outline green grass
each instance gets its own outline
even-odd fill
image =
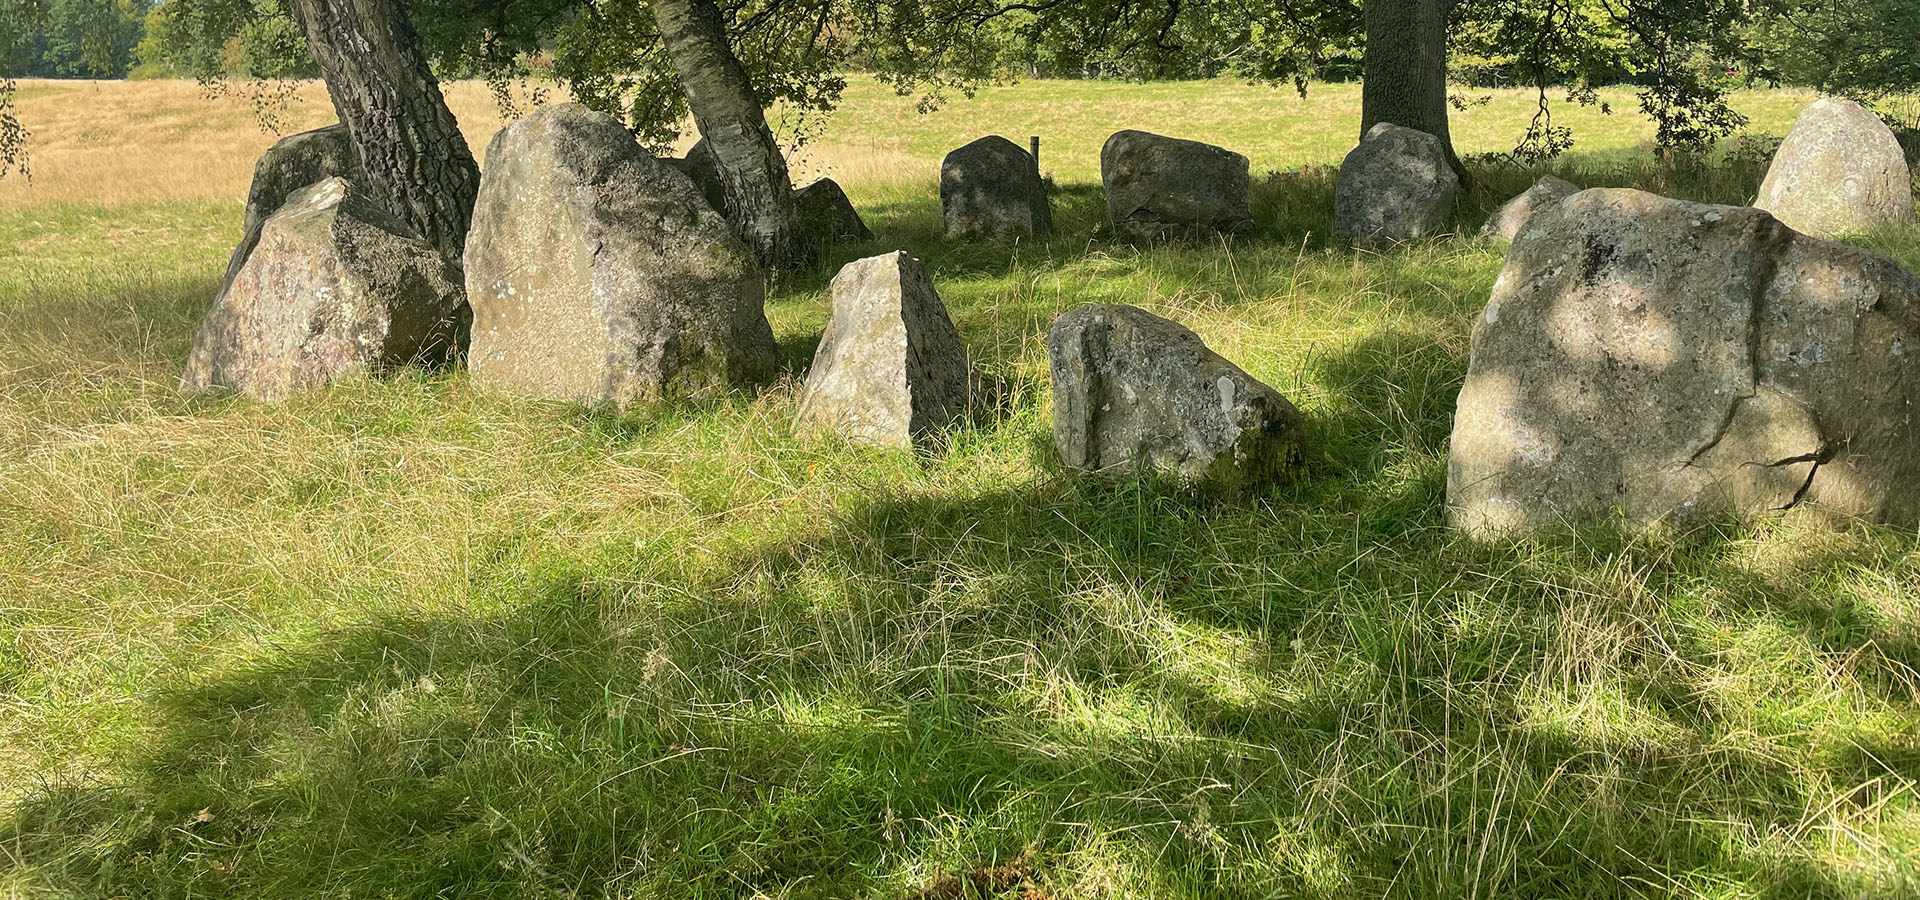
[[[1920,893],[1920,551],[1914,534],[1771,524],[1659,539],[1599,535],[1490,548],[1459,540],[1442,525],[1444,456],[1472,318],[1500,266],[1497,249],[1460,240],[1362,254],[1329,245],[1331,173],[1311,168],[1258,186],[1259,234],[1241,242],[1133,251],[1098,237],[1098,187],[1062,174],[1054,239],[1030,244],[945,242],[932,194],[900,187],[853,193],[879,234],[777,293],[768,304],[790,376],[759,395],[616,416],[473,391],[462,373],[344,384],[276,406],[177,396],[172,386],[238,226],[233,204],[0,213],[0,372],[0,895],[11,897],[911,897],[961,873],[1026,898],[1501,897],[1907,898]],[[1307,412],[1311,441],[1304,480],[1229,503],[1153,482],[1115,483],[1066,476],[1051,462],[1043,330],[1058,311],[1096,300],[1134,303],[1180,319]],[[799,378],[822,326],[832,264],[902,246],[925,260],[980,364],[1017,388],[1006,416],[920,457],[798,442],[789,429]],[[1561,170],[1580,184],[1639,183],[1704,200],[1743,200],[1759,176],[1752,160],[1659,163],[1603,141]],[[1537,173],[1487,170],[1460,216],[1465,228]],[[1865,236],[1910,266],[1920,263],[1920,228]],[[1093,96],[1117,87],[1047,84]]]

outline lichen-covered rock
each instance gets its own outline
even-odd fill
[[[1516,196],[1501,206],[1485,224],[1479,235],[1483,239],[1510,243],[1536,214],[1553,207],[1580,190],[1577,186],[1549,174],[1540,178],[1526,191]]]
[[[1046,188],[1031,154],[1008,139],[996,135],[981,138],[948,153],[941,163],[940,191],[946,234],[956,237],[1008,235],[1026,236],[1043,235],[1051,229],[1051,217]]]
[[[1412,240],[1446,232],[1460,188],[1459,177],[1448,162],[1445,145],[1435,135],[1383,121],[1372,128],[1342,163],[1336,185],[1334,230],[1337,235],[1361,246]]]
[[[1053,437],[1061,462],[1072,469],[1129,473],[1160,469],[1225,493],[1289,475],[1299,462],[1302,428],[1300,413],[1283,396],[1212,351],[1190,329],[1140,309],[1122,305],[1090,305],[1064,313],[1049,330],[1048,345],[1053,391]]]
[[[242,239],[233,252],[219,292],[224,292],[246,261],[259,239],[261,226],[269,216],[278,211],[290,195],[327,178],[339,177],[362,189],[369,183],[353,152],[351,140],[344,126],[337,124],[289,136],[275,143],[257,161],[244,213]]]
[[[263,401],[277,401],[300,389],[316,387],[356,373],[384,374],[408,364],[442,365],[456,354],[463,298],[455,270],[428,243],[415,237],[343,178],[329,178],[291,195],[259,228],[257,245],[211,307],[199,330],[181,386],[190,392],[226,387]]]
[[[817,248],[844,241],[863,241],[872,239],[873,235],[840,186],[832,178],[822,178],[793,193],[794,233],[797,240],[805,246]]]
[[[1101,163],[1109,226],[1120,240],[1145,241],[1188,238],[1216,233],[1232,233],[1252,226],[1248,203],[1249,163],[1245,156],[1213,145],[1127,129],[1111,135],[1102,148]]]
[[[687,178],[641,150],[620,122],[576,104],[549,105],[498,132],[489,147],[466,251],[465,274],[474,320],[469,366],[477,385],[540,397],[622,408],[641,402],[704,397],[770,377],[777,363],[776,346],[764,313],[763,278],[751,255]]]
[[[1910,526],[1920,519],[1920,372],[1910,355],[1920,350],[1920,280],[1889,259],[1796,233],[1758,209],[1694,204],[1630,190],[1588,190],[1566,200],[1557,214],[1526,228],[1515,242],[1474,333],[1469,370],[1459,398],[1449,462],[1448,501],[1453,523],[1486,538],[1619,517],[1627,527],[1759,516],[1809,503],[1832,513]]]
[[[810,370],[800,404],[797,428],[801,433],[833,433],[859,444],[894,447],[924,446],[937,440],[942,431],[964,420],[985,406],[983,383],[972,370],[964,344],[920,262],[900,251],[847,263],[831,282],[832,314]]]
[[[1913,220],[1912,176],[1903,151],[1892,131],[1874,114],[1850,100],[1823,97],[1803,110],[1776,154],[1762,185],[1756,205],[1795,230],[1817,237],[1832,237],[1851,231]]]

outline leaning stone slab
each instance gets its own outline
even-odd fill
[[[1516,196],[1501,206],[1485,224],[1479,234],[1482,239],[1510,243],[1535,215],[1554,207],[1580,190],[1576,185],[1550,175],[1540,177],[1527,191]]]
[[[1444,144],[1432,134],[1382,121],[1373,127],[1342,163],[1336,185],[1334,230],[1337,235],[1361,246],[1413,240],[1446,232],[1461,183],[1448,161]]]
[[[1912,177],[1903,151],[1893,132],[1874,114],[1850,100],[1823,97],[1803,110],[1773,159],[1755,204],[1797,231],[1817,237],[1832,237],[1852,231],[1913,220]]]
[[[1146,241],[1187,238],[1218,232],[1231,233],[1252,226],[1248,203],[1249,163],[1246,157],[1213,145],[1126,129],[1108,137],[1101,154],[1102,177],[1106,193],[1108,222],[1115,236],[1121,240]]]
[[[1468,375],[1459,398],[1449,460],[1448,501],[1451,522],[1475,536],[1491,537],[1615,520],[1633,529],[1727,518],[1749,519],[1808,504],[1830,513],[1909,526],[1920,521],[1920,367],[1920,280],[1889,259],[1796,233],[1758,209],[1695,204],[1630,190],[1588,190],[1565,201],[1557,214],[1521,231],[1474,332]]]
[[[774,339],[764,313],[762,276],[752,257],[689,179],[642,151],[620,122],[577,104],[549,105],[498,132],[489,147],[466,251],[465,274],[474,320],[469,366],[477,385],[539,397],[624,408],[636,403],[705,397],[771,377],[777,361]]]
[[[180,386],[191,392],[225,387],[262,401],[278,401],[298,390],[320,386],[356,373],[384,374],[410,364],[443,364],[456,355],[463,299],[456,272],[428,243],[415,237],[343,178],[331,178],[294,193],[260,225],[257,245],[204,318]]]
[[[343,177],[352,185],[363,187],[369,183],[353,152],[351,140],[344,126],[338,124],[289,136],[275,143],[257,160],[244,214],[242,239],[233,252],[220,291],[224,291],[237,275],[258,242],[261,228],[266,219],[279,210],[291,194],[330,177]]]
[[[1085,471],[1133,473],[1154,470],[1169,472],[1222,493],[1289,475],[1300,460],[1302,416],[1283,396],[1207,348],[1198,335],[1176,323],[1129,305],[1090,305],[1064,313],[1049,330],[1048,345],[1053,391],[1053,437],[1063,465]]]
[[[797,429],[802,434],[834,433],[858,444],[891,447],[925,446],[936,441],[943,430],[963,421],[985,405],[981,380],[973,373],[964,344],[920,262],[900,251],[848,263],[832,280],[832,314],[810,370],[800,404]]]
[[[946,234],[956,237],[1009,235],[1024,236],[1043,235],[1051,229],[1051,214],[1045,186],[1030,153],[1002,136],[983,137],[952,151],[942,160],[940,190]]]
[[[872,240],[873,235],[841,187],[832,178],[822,178],[793,192],[794,233],[801,244],[817,247],[839,242]]]

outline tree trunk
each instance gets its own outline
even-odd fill
[[[478,188],[479,169],[438,86],[419,39],[398,0],[292,0],[291,11],[305,33],[341,122],[346,128],[378,201],[457,266],[460,262]]]
[[[1363,80],[1362,135],[1382,121],[1420,130],[1438,137],[1445,147],[1449,162],[1464,178],[1465,172],[1453,148],[1448,124],[1447,73],[1447,27],[1454,0],[1365,0],[1366,39]]]
[[[773,269],[790,262],[792,190],[786,165],[743,67],[731,50],[715,0],[653,0],[652,6],[663,43],[677,73],[697,127],[718,161],[726,202],[725,215],[765,268]]]

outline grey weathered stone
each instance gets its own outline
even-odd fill
[[[873,235],[841,187],[832,178],[822,178],[793,193],[794,234],[801,244],[816,247],[842,241],[858,241],[871,240]]]
[[[936,440],[942,431],[986,407],[985,386],[972,370],[964,344],[920,262],[900,251],[848,263],[832,281],[832,314],[809,373],[801,400],[797,429],[802,433],[834,433],[860,444],[897,447],[923,446]]]
[[[1043,235],[1051,229],[1051,213],[1045,185],[1029,152],[1004,137],[995,135],[981,138],[948,153],[942,160],[940,190],[946,234],[957,237],[1008,235],[1026,236]]]
[[[1478,236],[1484,239],[1505,242],[1512,242],[1535,214],[1553,207],[1580,190],[1576,185],[1550,175],[1540,177],[1527,191],[1516,196],[1501,206],[1485,224]]]
[[[499,131],[490,144],[466,251],[465,273],[474,319],[469,365],[475,384],[541,397],[624,408],[636,402],[702,397],[770,377],[778,361],[775,343],[764,313],[764,280],[750,253],[686,177],[642,151],[620,122],[577,104],[550,105]]]
[[[1342,163],[1336,185],[1334,230],[1337,235],[1361,246],[1411,240],[1446,232],[1460,187],[1459,177],[1448,162],[1444,144],[1432,134],[1382,121],[1373,127]]]
[[[1903,151],[1891,130],[1874,114],[1850,100],[1823,97],[1803,110],[1777,152],[1762,185],[1756,205],[1797,231],[1817,237],[1833,237],[1850,231],[1910,221],[1915,217],[1911,174]]]
[[[382,374],[408,364],[442,364],[456,354],[463,300],[457,273],[426,241],[418,239],[343,178],[330,178],[294,193],[259,226],[256,247],[210,309],[199,330],[181,385],[188,392],[226,387],[263,401],[278,401],[296,390],[319,386],[354,373]]]
[[[278,211],[289,195],[330,177],[346,178],[352,185],[364,187],[369,182],[353,153],[350,137],[344,127],[338,124],[289,136],[275,143],[257,160],[244,214],[242,239],[233,252],[219,292],[224,291],[241,269],[259,238],[261,226],[269,216]]]
[[[1122,305],[1090,305],[1064,313],[1050,328],[1048,344],[1053,390],[1053,439],[1063,465],[1079,470],[1131,472],[1162,469],[1222,492],[1285,476],[1299,463],[1302,425],[1300,414],[1283,396],[1212,351],[1190,329],[1140,309]]]
[[[701,137],[689,150],[685,157],[679,158],[667,157],[660,160],[691,179],[709,206],[724,216],[725,210],[725,198],[724,187],[717,157],[706,140]]]
[[[1214,232],[1228,233],[1251,227],[1252,220],[1248,205],[1249,163],[1245,156],[1212,145],[1126,129],[1110,136],[1101,152],[1102,177],[1106,194],[1108,222],[1116,238],[1141,241],[1192,237]]]
[[[1910,355],[1920,351],[1920,280],[1889,259],[1796,233],[1758,209],[1694,204],[1630,190],[1588,190],[1566,200],[1557,214],[1524,229],[1512,248],[1474,333],[1469,371],[1459,398],[1449,463],[1448,502],[1453,523],[1480,537],[1556,528],[1618,516],[1631,528],[1725,517],[1750,518],[1809,503],[1829,512],[1906,525],[1920,521],[1920,372]]]

